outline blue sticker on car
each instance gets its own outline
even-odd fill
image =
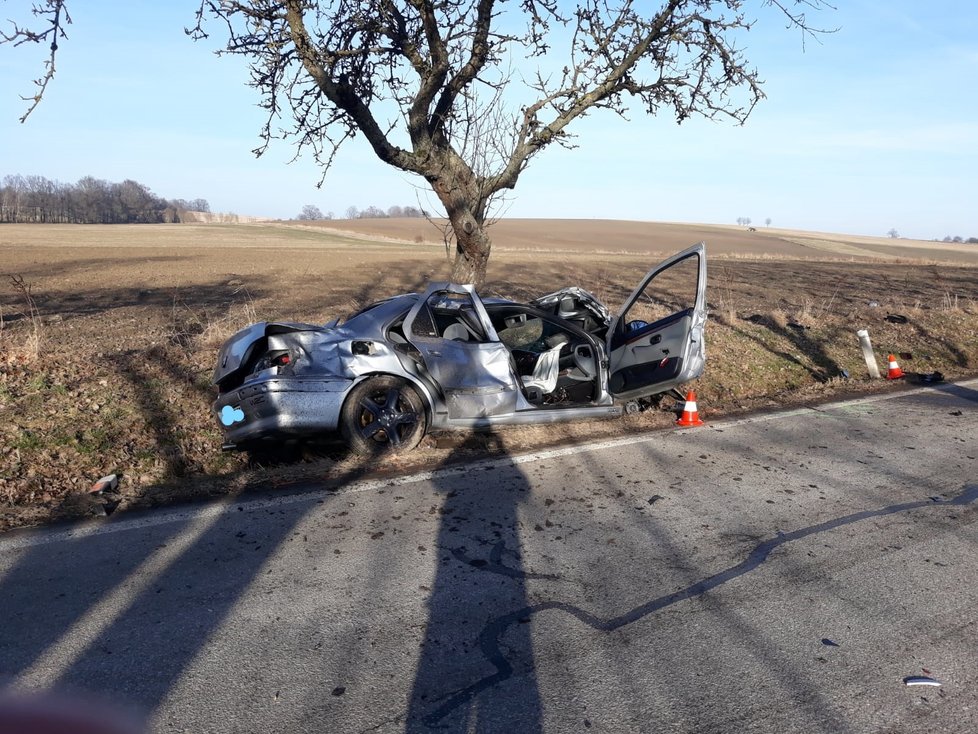
[[[244,421],[245,415],[243,411],[239,408],[233,408],[230,406],[224,406],[220,413],[220,420],[223,426],[229,427],[235,423]]]

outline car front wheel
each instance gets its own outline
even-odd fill
[[[388,375],[370,377],[353,388],[343,407],[341,418],[341,432],[349,447],[356,453],[364,455],[407,451],[416,447],[425,434],[427,426],[427,419],[424,402],[415,389],[404,379]]]

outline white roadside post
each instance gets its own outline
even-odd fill
[[[857,333],[862,349],[863,354],[870,377],[877,379],[881,377],[872,347],[869,335],[868,330],[865,329],[857,331]]]

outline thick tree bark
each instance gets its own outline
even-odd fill
[[[453,283],[481,285],[485,280],[491,245],[491,240],[483,224],[478,224],[470,234],[452,223],[456,238],[456,253],[450,278]]]
[[[451,275],[452,283],[481,285],[485,280],[491,247],[491,241],[485,226],[487,203],[483,182],[474,174],[470,166],[452,149],[438,151],[426,177],[447,212],[456,243],[456,252]]]

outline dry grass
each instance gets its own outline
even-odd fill
[[[25,281],[23,276],[11,273],[8,277],[12,289],[22,303],[22,310],[19,314],[29,323],[29,328],[21,331],[21,337],[18,343],[7,343],[4,339],[6,322],[3,316],[3,310],[0,306],[0,347],[2,347],[5,361],[32,362],[36,361],[40,354],[42,346],[42,323],[33,292],[33,284]]]
[[[198,351],[216,352],[225,341],[244,326],[261,320],[254,302],[248,294],[244,293],[244,301],[230,303],[223,314],[196,309],[175,294],[171,311],[171,328],[169,336],[170,341],[192,348]]]

